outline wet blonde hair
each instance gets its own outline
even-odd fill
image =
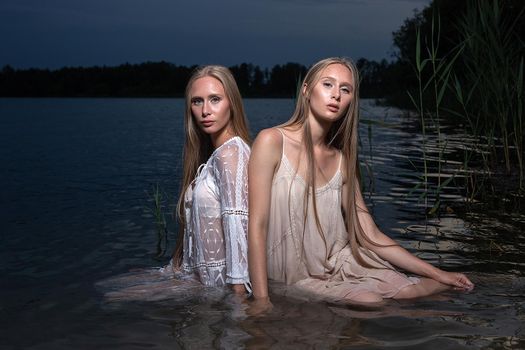
[[[360,183],[358,152],[359,99],[359,76],[357,68],[350,59],[337,57],[324,59],[314,64],[308,71],[303,81],[302,86],[298,93],[295,111],[292,116],[282,127],[300,128],[302,132],[302,138],[305,149],[307,169],[305,177],[308,187],[304,194],[304,220],[306,220],[310,194],[315,192],[314,188],[315,180],[315,165],[313,144],[308,116],[310,108],[310,97],[313,89],[320,79],[323,71],[330,65],[339,64],[349,69],[353,78],[353,98],[348,108],[343,116],[333,123],[325,139],[326,144],[335,148],[342,152],[344,167],[343,171],[349,184],[346,206],[346,211],[343,213],[353,255],[362,266],[372,267],[361,256],[359,247],[364,247],[366,242],[377,245],[366,236],[359,222],[358,215],[358,210],[367,210],[363,208],[358,208],[356,201],[357,190]],[[324,241],[325,237],[318,215],[316,199],[313,194],[311,201],[318,230]],[[370,252],[365,248],[365,254],[370,256]]]
[[[228,68],[217,65],[210,65],[196,68],[186,85],[185,96],[185,111],[184,115],[185,135],[185,140],[183,152],[183,177],[176,211],[176,215],[179,225],[179,229],[176,247],[173,256],[174,266],[180,266],[182,262],[184,230],[186,226],[184,208],[184,195],[197,173],[199,165],[206,162],[211,155],[214,149],[210,136],[203,132],[197,124],[191,110],[191,100],[190,91],[194,82],[199,79],[205,77],[211,77],[217,79],[222,85],[229,103],[230,109],[230,116],[229,127],[232,135],[241,137],[247,144],[251,144],[251,139],[249,133],[248,125],[241,96],[236,82],[232,74]]]

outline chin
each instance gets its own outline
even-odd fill
[[[212,134],[216,133],[216,131],[210,128],[201,128],[201,131],[206,134],[208,135],[212,135]]]

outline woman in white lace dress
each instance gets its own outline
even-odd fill
[[[186,88],[185,129],[185,138],[182,188],[177,207],[178,220],[181,228],[175,252],[169,267],[177,274],[195,278],[207,286],[221,286],[230,285],[235,292],[243,292],[249,283],[247,260],[247,236],[248,214],[247,191],[247,166],[250,153],[248,127],[240,94],[236,83],[230,71],[223,66],[205,66],[196,70],[190,79]]]

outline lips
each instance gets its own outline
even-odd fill
[[[201,124],[203,127],[209,127],[213,125],[214,121],[208,120],[204,121],[202,121]]]
[[[332,112],[338,112],[339,110],[339,106],[335,104],[328,104],[327,106],[328,110],[330,110]]]

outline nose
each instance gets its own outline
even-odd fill
[[[207,103],[205,102],[203,102],[202,109],[202,117],[204,118],[211,114],[210,110],[209,112],[209,107]]]
[[[335,90],[332,95],[332,99],[333,98],[337,101],[339,101],[341,96],[341,93],[339,89],[335,89]]]

